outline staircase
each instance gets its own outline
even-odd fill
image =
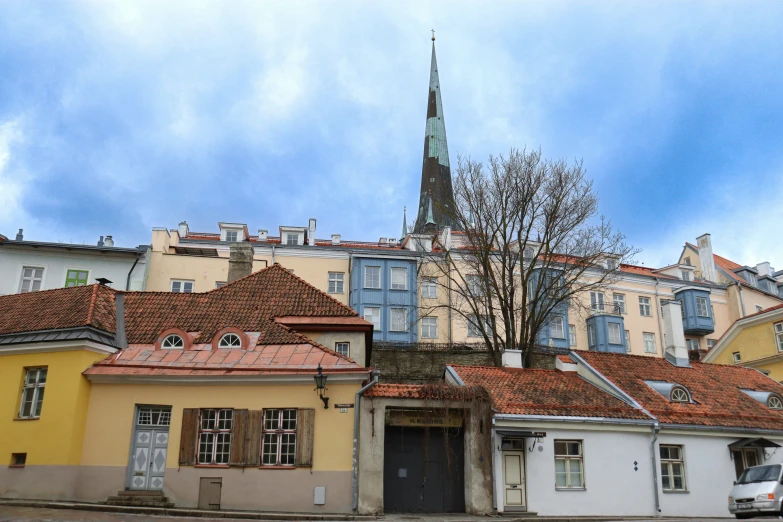
[[[150,507],[169,508],[173,508],[175,504],[168,501],[168,497],[164,496],[162,491],[152,491],[134,490],[132,491],[119,491],[117,495],[109,497],[105,504],[116,506]]]

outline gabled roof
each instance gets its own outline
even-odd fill
[[[633,355],[579,351],[573,353],[635,400],[663,424],[688,425],[774,430],[783,431],[783,411],[773,410],[744,393],[740,389],[773,392],[783,395],[783,385],[765,376],[756,370],[740,367],[692,362],[692,367],[676,367],[664,359]],[[644,381],[661,381],[686,386],[695,403],[673,403],[654,390]]]
[[[739,333],[744,327],[765,322],[765,316],[769,316],[773,320],[778,317],[783,310],[783,303],[778,305],[764,309],[736,320],[732,324],[723,334],[718,341],[707,353],[702,360],[706,362],[713,362],[715,359]]]
[[[487,389],[492,399],[494,409],[499,413],[508,414],[605,418],[651,419],[641,411],[592,385],[583,379],[575,372],[564,372],[557,370],[519,369],[473,366],[451,365],[452,369],[467,386],[482,386]]]

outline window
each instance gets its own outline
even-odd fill
[[[295,465],[297,409],[266,409],[264,413],[264,418],[262,452],[262,465],[279,466],[291,466]]]
[[[477,296],[483,296],[485,293],[482,282],[481,277],[477,275],[467,275],[466,278],[467,289],[470,295]]]
[[[421,334],[422,338],[431,339],[436,339],[438,336],[438,326],[436,317],[426,317],[422,319]]]
[[[437,279],[433,278],[427,278],[422,280],[421,287],[421,297],[424,298],[433,298],[433,299],[437,297]]]
[[[651,309],[650,298],[646,297],[639,297],[639,301],[640,315],[645,316],[651,316]]]
[[[73,270],[69,269],[66,274],[66,278],[65,287],[85,286],[88,282],[88,278],[89,272],[85,270]]]
[[[364,272],[364,287],[367,288],[380,289],[381,287],[380,275],[381,269],[379,266],[366,266]]]
[[[783,352],[783,322],[774,324],[774,328],[777,345],[778,352]]]
[[[300,235],[301,234],[295,233],[287,233],[286,236],[286,244],[289,245],[299,245],[300,243],[299,239]]]
[[[335,345],[335,351],[340,354],[346,357],[350,357],[350,343],[348,342],[336,342]]]
[[[477,316],[467,322],[468,332],[468,337],[483,337],[482,326],[486,332],[490,332],[491,328],[486,317]]]
[[[698,339],[686,339],[686,345],[688,350],[691,351],[698,351],[700,348]]]
[[[691,271],[689,270],[681,270],[681,279],[687,281],[691,281]]]
[[[228,242],[236,242],[238,239],[238,231],[234,230],[227,230],[225,235],[226,239],[224,239]]]
[[[687,266],[692,266],[691,263],[690,257],[686,257],[685,256],[683,265],[684,263]]]
[[[229,462],[231,434],[233,413],[233,409],[202,409],[199,427],[198,464],[216,464],[227,465]]]
[[[756,275],[750,272],[746,272],[746,273],[748,276],[748,283],[750,283],[753,287],[757,286],[757,280]]]
[[[181,336],[175,334],[171,334],[166,336],[161,344],[161,349],[184,349],[184,341]]]
[[[193,291],[194,281],[178,280],[171,280],[171,292],[180,293],[192,293]]]
[[[598,311],[604,311],[604,294],[601,292],[590,292],[591,302],[591,309]]]
[[[407,325],[407,310],[404,308],[390,308],[391,322],[391,326],[390,331],[403,332],[408,330]]]
[[[661,445],[659,449],[660,451],[661,467],[662,489],[665,491],[686,491],[684,468],[684,462],[682,456],[682,446],[666,445]]]
[[[625,336],[626,353],[631,353],[631,347],[630,334],[628,330],[624,330]]]
[[[707,350],[712,349],[717,342],[716,340],[712,339],[707,339]]]
[[[644,332],[643,337],[644,349],[645,353],[656,353],[657,351],[655,339],[655,334],[653,333]]]
[[[568,329],[569,327],[569,345],[573,347],[577,346],[576,337],[575,325],[569,324]]]
[[[395,267],[391,269],[391,289],[396,290],[407,290],[407,268],[401,267]]]
[[[583,464],[582,445],[582,441],[554,440],[555,456],[555,465],[556,489],[580,489],[585,487],[584,482]]]
[[[737,363],[741,362],[741,353],[739,352],[733,352],[732,355],[733,362]]]
[[[731,457],[734,462],[736,477],[738,479],[745,469],[749,467],[757,466],[762,460],[757,449],[753,448],[731,448]]]
[[[625,314],[626,310],[625,295],[621,294],[613,293],[613,300],[615,308],[615,313]]]
[[[171,413],[170,409],[166,408],[140,407],[138,410],[137,425],[146,426],[170,426]]]
[[[690,399],[688,392],[684,388],[680,386],[676,386],[671,389],[670,394],[670,399],[672,402],[689,403]]]
[[[328,272],[328,293],[333,294],[344,294],[344,273],[340,272]]]
[[[11,453],[11,460],[10,467],[24,467],[26,462],[26,453]]]
[[[381,330],[381,326],[380,307],[364,307],[364,319],[373,324],[375,332]]]
[[[228,333],[223,335],[220,339],[218,344],[218,348],[239,349],[242,345],[240,337],[236,334],[232,333]]]
[[[595,344],[595,327],[593,324],[589,324],[587,329],[588,337],[588,346],[594,346]]]
[[[228,283],[224,282],[221,282],[219,281],[215,283],[215,288],[220,288],[226,285]]]
[[[783,409],[783,401],[779,395],[775,394],[770,394],[767,400],[768,407],[775,410],[779,410]]]
[[[41,290],[44,268],[40,267],[29,267],[25,266],[22,270],[22,277],[20,285],[20,293],[24,293],[28,292]]]
[[[610,344],[622,344],[621,328],[619,323],[608,323],[608,327],[609,341]]]
[[[709,313],[708,302],[706,298],[702,297],[696,297],[697,313],[698,317],[709,317]]]
[[[19,418],[39,418],[41,413],[47,375],[47,368],[37,368],[26,370],[21,403],[19,413]]]
[[[564,318],[560,316],[557,316],[550,319],[551,338],[564,339],[565,337],[564,322]]]

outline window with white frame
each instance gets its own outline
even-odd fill
[[[242,345],[241,340],[238,334],[232,333],[225,333],[220,339],[218,344],[218,348],[231,349],[240,349]]]
[[[228,283],[224,281],[216,281],[215,286],[215,288],[220,288],[226,285]]]
[[[438,325],[436,317],[426,317],[422,318],[421,329],[421,334],[422,338],[429,339],[436,339],[438,336]]]
[[[612,323],[611,321],[608,325],[608,335],[610,344],[622,344],[621,328],[619,323]]]
[[[421,298],[431,298],[433,299],[437,297],[437,279],[433,278],[426,278],[422,279],[421,286]]]
[[[623,294],[613,293],[613,303],[615,307],[615,311],[621,314],[626,314],[626,308],[625,295]]]
[[[176,334],[168,334],[163,340],[161,344],[161,349],[184,349],[184,340],[180,335]]]
[[[556,489],[582,489],[585,487],[583,462],[582,441],[578,440],[554,440]]]
[[[757,286],[757,280],[756,275],[750,272],[746,272],[746,273],[748,276],[748,282],[753,286]]]
[[[732,354],[732,358],[733,362],[737,363],[741,362],[741,353],[739,352],[733,352]]]
[[[689,270],[681,270],[681,279],[686,281],[690,281],[691,279],[691,271]]]
[[[552,338],[563,339],[565,338],[564,322],[564,318],[561,316],[553,316],[550,321],[550,334]]]
[[[381,324],[380,307],[364,307],[364,319],[373,324],[373,330],[377,331],[381,330]]]
[[[170,426],[171,412],[170,408],[138,407],[137,423],[138,425],[147,426]]]
[[[193,293],[194,281],[186,280],[171,280],[171,292],[178,293]]]
[[[290,232],[286,234],[286,245],[299,245],[300,243],[300,234],[298,233],[290,233]]]
[[[482,326],[486,332],[490,331],[489,323],[486,317],[476,316],[467,321],[467,337],[483,337]]]
[[[377,289],[381,289],[381,281],[380,277],[381,273],[381,266],[365,266],[364,273],[364,288]]]
[[[24,418],[31,419],[40,417],[44,395],[47,376],[47,368],[35,368],[26,370],[20,407],[19,412],[19,418]]]
[[[225,241],[230,242],[236,242],[238,238],[238,231],[234,230],[226,230],[225,235]]]
[[[774,329],[777,346],[777,350],[780,352],[783,352],[783,322],[774,324]]]
[[[328,272],[328,293],[333,294],[344,294],[344,272]]]
[[[478,275],[471,274],[466,276],[465,280],[467,285],[467,289],[470,295],[475,296],[481,296],[485,295],[483,283],[481,277]]]
[[[604,311],[604,294],[601,292],[590,292],[591,304],[591,309],[597,311]]]
[[[696,298],[697,312],[698,317],[709,317],[709,311],[708,302],[706,298],[697,296]]]
[[[407,276],[408,272],[407,268],[403,267],[392,267],[391,270],[391,289],[396,290],[407,290]]]
[[[655,333],[643,332],[643,339],[644,349],[645,353],[656,353],[657,351],[655,337]]]
[[[407,309],[403,308],[390,308],[390,318],[391,320],[390,331],[403,332],[408,330],[407,325]]]
[[[350,357],[350,343],[348,342],[335,342],[335,351],[340,354],[347,357]]]
[[[587,328],[588,340],[588,346],[594,346],[595,344],[595,327],[593,324],[589,324]]]
[[[198,464],[215,465],[225,465],[229,464],[231,434],[233,415],[233,409],[202,409],[200,413],[198,459]]]
[[[264,417],[262,455],[262,465],[271,466],[295,466],[296,444],[297,409],[264,409]]]
[[[717,342],[716,340],[712,339],[707,339],[707,350],[712,349]]]
[[[568,325],[569,331],[569,345],[573,347],[577,346],[576,335],[575,325],[570,324]]]
[[[44,270],[44,267],[36,267],[24,266],[22,269],[22,275],[19,292],[22,293],[41,290]]]
[[[625,336],[626,353],[631,353],[631,347],[630,334],[628,330],[624,330]]]
[[[699,340],[697,339],[686,339],[686,346],[689,351],[693,350],[698,352],[699,348]]]
[[[651,302],[650,298],[646,297],[639,297],[639,303],[640,315],[645,316],[651,316]]]
[[[662,489],[667,492],[676,491],[686,491],[685,470],[683,457],[682,446],[676,445],[660,445],[661,474],[662,482]]]

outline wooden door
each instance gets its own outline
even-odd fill
[[[524,463],[524,451],[515,452],[503,451],[503,458],[504,494],[504,506],[517,509],[524,509],[526,505],[525,490]]]
[[[216,477],[201,477],[200,481],[198,503],[198,509],[209,510],[219,510],[221,501],[222,489],[222,478]]]

